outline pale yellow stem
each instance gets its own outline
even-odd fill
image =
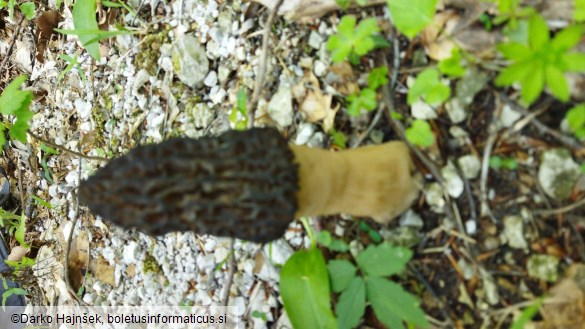
[[[300,187],[297,197],[299,207],[295,217],[339,214],[341,213],[357,216],[371,217],[378,222],[386,223],[408,208],[418,195],[419,190],[412,176],[412,172],[414,168],[408,148],[403,142],[390,142],[381,145],[367,146],[354,149],[335,152],[294,145],[290,146],[300,167]]]

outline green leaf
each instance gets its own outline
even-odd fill
[[[346,252],[349,250],[349,246],[345,241],[335,238],[334,237],[329,247],[330,250],[338,252]]]
[[[564,67],[565,71],[574,72],[585,72],[585,54],[581,53],[575,53],[567,53],[561,55],[561,60]]]
[[[396,247],[393,246],[388,243],[384,243],[377,246],[371,245],[364,251],[359,254],[356,258],[357,263],[360,269],[369,276],[375,276],[380,277],[393,275],[403,271],[407,263],[412,257],[412,251],[406,248]]]
[[[388,71],[387,67],[383,66],[372,69],[367,78],[369,88],[373,89],[371,90],[376,90],[379,86],[386,85],[388,82]]]
[[[362,20],[356,29],[353,37],[354,43],[354,50],[357,55],[362,56],[366,54],[375,48],[375,44],[371,36],[379,31],[376,19],[372,18],[367,18],[369,19]]]
[[[369,88],[364,88],[361,92],[361,93],[360,99],[362,107],[366,109],[367,111],[371,111],[375,109],[377,106],[376,92],[373,90]]]
[[[570,96],[569,86],[563,74],[563,72],[556,67],[549,64],[545,69],[545,77],[546,83],[550,90],[553,95],[560,100],[564,102],[568,101]]]
[[[332,139],[332,143],[342,149],[344,149],[348,146],[346,144],[347,140],[347,136],[342,132],[338,131],[333,128],[331,128],[329,132],[329,136],[330,135]]]
[[[99,27],[96,18],[96,0],[76,0],[72,11],[74,26],[75,30],[92,30],[99,31]],[[95,43],[89,43],[92,39],[100,37],[96,34],[89,34],[85,35],[78,35],[81,42],[90,55],[97,61],[100,59],[99,44]]]
[[[366,292],[364,279],[360,277],[354,277],[347,290],[342,293],[336,306],[337,322],[339,329],[347,329],[356,328],[365,312],[366,302]]]
[[[317,242],[326,247],[329,247],[332,241],[332,237],[330,232],[325,230],[319,232],[316,237]]]
[[[532,73],[525,75],[521,82],[520,82],[522,87],[521,94],[523,101],[530,104],[536,100],[542,92],[544,88],[545,82],[545,75],[542,67],[542,63],[537,62],[532,68]]]
[[[585,104],[580,104],[570,109],[566,114],[566,119],[570,129],[576,136],[580,139],[585,137]]]
[[[585,21],[585,0],[575,0],[575,6],[573,14],[573,19],[577,22],[581,22]]]
[[[550,33],[547,26],[546,22],[542,16],[538,15],[533,15],[529,21],[529,43],[532,49],[536,50],[544,48],[549,42],[550,38]]]
[[[512,323],[510,329],[523,329],[538,312],[544,301],[544,298],[539,298],[532,304],[523,310],[519,317]]]
[[[341,9],[346,10],[348,9],[350,4],[350,0],[336,0],[336,2]]]
[[[565,52],[576,46],[580,41],[584,31],[584,26],[580,25],[573,25],[568,27],[557,33],[551,43],[552,47],[556,50],[560,52]]]
[[[356,276],[357,268],[350,262],[346,260],[331,260],[327,265],[331,281],[333,291],[338,293],[344,290],[349,286],[352,281]]]
[[[407,100],[408,104],[412,105],[422,97],[427,104],[431,105],[437,105],[445,101],[450,96],[450,88],[441,82],[439,70],[435,68],[428,68],[421,72],[416,78],[412,86],[408,91]]]
[[[509,86],[518,81],[522,81],[526,76],[529,76],[534,69],[533,62],[529,61],[526,61],[517,63],[511,65],[502,70],[496,78],[495,82],[496,86]]]
[[[406,137],[409,141],[415,145],[423,147],[429,147],[433,145],[435,141],[435,137],[428,122],[421,120],[415,120],[410,127],[406,129],[405,133]]]
[[[532,53],[530,49],[526,45],[516,42],[508,42],[510,43],[505,43],[497,45],[497,50],[499,51],[508,59],[516,61],[522,61],[530,57]]]
[[[392,17],[392,20],[398,31],[410,38],[412,38],[421,31],[431,22],[435,13],[436,0],[388,0],[387,4]]]
[[[336,326],[335,318],[330,307],[330,301],[329,278],[324,258],[320,250],[315,247],[307,251],[299,251],[292,255],[283,267],[281,271],[280,282],[280,290],[285,309],[291,322],[295,328],[315,328],[334,329]]]
[[[454,48],[450,57],[439,62],[438,68],[442,73],[451,77],[462,77],[465,73],[465,68],[461,64],[461,54],[459,48]]]
[[[24,91],[20,90],[20,86],[27,80],[27,75],[22,75],[17,77],[11,82],[6,86],[4,90],[0,96],[0,113],[7,115],[12,115],[16,112],[24,105],[29,105],[25,103],[28,99],[32,100],[32,92],[28,91]]]
[[[27,295],[28,293],[27,291],[21,288],[12,288],[5,290],[2,296],[2,307],[4,311],[5,309],[7,299],[8,298],[13,295]]]
[[[20,4],[20,6],[19,7],[21,12],[25,15],[26,19],[31,20],[35,17],[35,6],[34,2],[27,2]]]
[[[423,311],[421,310],[415,297],[408,293],[401,287],[395,283],[383,278],[375,277],[366,277],[366,290],[367,298],[370,302],[373,309],[378,319],[382,321],[385,325],[393,329],[404,328],[402,324],[402,320],[422,328],[428,328],[429,324]]]
[[[20,245],[24,247],[24,248],[28,248],[30,246],[25,243],[26,223],[26,218],[24,214],[24,212],[20,217],[20,218],[18,222],[18,226],[15,232],[14,237]]]

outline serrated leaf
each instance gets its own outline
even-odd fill
[[[407,263],[412,257],[412,251],[406,248],[396,247],[393,246],[388,243],[384,243],[377,246],[371,245],[356,257],[356,261],[360,269],[369,276],[376,276],[380,277],[393,275],[403,271]]]
[[[76,0],[72,12],[74,26],[75,30],[94,30],[98,31],[99,29],[96,18],[96,0]],[[99,38],[98,34],[80,34],[78,37],[86,50],[95,60],[99,61],[100,57],[99,48],[99,44],[89,42],[93,39]]]
[[[412,143],[419,146],[424,147],[429,147],[433,145],[435,141],[435,137],[427,121],[421,120],[415,120],[410,127],[406,129],[405,134],[406,138]]]
[[[377,22],[375,18],[369,18],[361,21],[355,30],[353,34],[355,39],[359,40],[362,39],[368,38],[373,34],[378,33],[379,29]]]
[[[545,45],[549,43],[550,37],[550,33],[547,26],[546,22],[542,16],[538,15],[533,15],[529,22],[529,43],[532,49],[536,50],[544,48]]]
[[[366,292],[364,279],[360,277],[354,277],[346,291],[342,293],[336,306],[337,322],[339,329],[350,329],[357,326],[365,312],[366,302]]]
[[[280,279],[280,290],[285,308],[291,322],[295,328],[314,328],[335,329],[336,323],[330,304],[329,276],[323,255],[319,249],[315,248],[306,251],[299,251],[292,255],[282,268]]]
[[[349,286],[352,281],[356,276],[357,268],[350,262],[346,260],[330,260],[327,266],[331,280],[332,287],[334,292],[340,292],[344,290]]]
[[[436,0],[388,0],[387,4],[391,14],[393,22],[399,32],[410,38],[412,38],[425,28],[424,27],[431,22],[435,13]]]
[[[417,304],[419,304],[415,297],[408,293],[401,287],[395,283],[383,278],[373,277],[366,277],[366,290],[367,298],[370,302],[373,309],[378,319],[382,321],[385,325],[393,329],[404,328],[402,324],[402,320],[413,324],[422,328],[428,328],[429,324],[424,313]]]
[[[354,31],[356,23],[356,17],[352,15],[346,15],[341,18],[339,25],[338,23],[338,33],[345,36],[350,37],[354,35]]]
[[[563,72],[556,67],[551,65],[550,65],[545,68],[545,76],[546,84],[549,88],[551,92],[555,97],[564,102],[568,101],[570,96],[569,86],[565,77],[564,76]]]

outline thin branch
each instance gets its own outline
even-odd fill
[[[109,159],[107,158],[102,157],[98,156],[91,156],[85,155],[79,152],[71,150],[67,148],[57,144],[50,142],[35,134],[30,130],[27,130],[27,132],[30,136],[39,141],[51,147],[62,151],[66,153],[74,155],[85,159],[92,160],[105,161],[109,161]]]
[[[546,134],[558,140],[559,142],[573,150],[580,150],[585,148],[585,145],[570,137],[562,134],[550,128],[535,118],[532,118],[531,123],[541,134]],[[510,106],[515,110],[521,113],[525,116],[529,116],[531,112],[527,110],[509,97],[503,92],[499,92],[498,95],[506,104]],[[542,106],[547,107],[552,103],[552,99],[549,98]]]
[[[256,77],[253,94],[250,104],[248,107],[248,128],[252,128],[254,125],[256,105],[258,104],[260,92],[264,84],[267,58],[268,54],[268,46],[271,27],[278,11],[284,0],[278,0],[274,7],[271,11],[267,20],[264,28],[262,50],[259,66],[258,73]]]
[[[550,209],[540,209],[534,210],[534,214],[542,216],[548,216],[560,214],[572,211],[576,209],[580,209],[580,207],[585,206],[585,198],[582,199],[574,203],[560,208],[554,209],[548,210]]]
[[[234,248],[235,244],[235,239],[231,237],[230,246],[230,258],[228,261],[228,271],[226,280],[224,293],[222,297],[222,300],[223,306],[228,306],[229,299],[229,295],[233,281],[233,279],[235,272],[235,252]]]

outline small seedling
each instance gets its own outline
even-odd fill
[[[506,23],[505,29],[507,32],[515,30],[519,27],[519,20],[529,17],[535,13],[534,8],[528,7],[520,7],[520,0],[496,0],[491,2],[497,2],[497,4],[499,15],[492,20],[495,25],[500,25]]]
[[[545,19],[538,15],[533,15],[529,22],[529,38],[527,45],[519,42],[511,42],[498,45],[497,49],[513,63],[501,71],[495,81],[497,86],[508,86],[518,83],[521,87],[522,100],[529,105],[536,100],[546,86],[555,97],[562,101],[569,101],[569,87],[564,75],[567,72],[585,72],[585,54],[569,51],[579,43],[585,29],[583,25],[576,25],[570,26],[560,31],[552,40]]]
[[[340,252],[345,252],[349,250],[349,245],[342,240],[333,237],[329,231],[322,231],[317,234],[316,239],[318,243],[329,249],[333,251]]]
[[[441,104],[449,98],[451,92],[449,86],[442,82],[439,70],[435,68],[427,68],[418,75],[408,92],[407,99],[408,104],[411,105],[421,99],[431,106],[435,106]]]
[[[381,30],[377,24],[376,19],[370,18],[362,20],[356,28],[356,17],[351,15],[343,16],[338,26],[338,33],[330,37],[327,42],[326,49],[332,52],[332,58],[333,62],[338,63],[348,59],[352,64],[357,65],[360,57],[380,46],[384,46],[387,44],[380,44],[382,40],[377,33]]]
[[[509,157],[492,156],[489,160],[489,166],[494,169],[501,169],[514,170],[516,169],[518,165],[516,159]]]
[[[68,63],[64,70],[58,74],[58,81],[61,81],[65,75],[69,72],[75,67],[80,77],[85,84],[86,80],[85,74],[82,71],[80,63],[78,61],[78,55],[76,54],[72,57],[68,55],[62,54],[58,56],[63,60]]]
[[[428,147],[432,146],[435,142],[435,137],[433,132],[428,122],[423,120],[415,120],[410,127],[406,129],[405,134],[408,141],[415,145],[423,147]]]
[[[542,298],[537,299],[534,303],[523,310],[518,318],[514,321],[510,327],[510,329],[523,329],[528,323],[538,312],[540,308],[544,302],[544,298],[540,297]]]
[[[21,12],[25,17],[26,19],[31,20],[35,17],[36,9],[34,2],[26,2],[19,4],[18,8],[19,8]],[[17,0],[0,0],[0,9],[8,8],[9,18],[12,20],[14,16],[14,9],[17,3]]]
[[[351,116],[356,116],[360,115],[362,110],[371,111],[378,107],[376,91],[379,87],[388,83],[388,77],[387,79],[388,69],[385,67],[376,67],[370,72],[367,80],[368,86],[357,93],[348,96],[347,99],[350,103],[348,107],[348,114]]]
[[[239,130],[246,130],[248,121],[247,110],[247,95],[244,89],[242,87],[237,94],[237,106],[232,109],[229,115],[229,120],[234,125],[234,129]]]
[[[347,147],[346,142],[347,144],[347,136],[342,132],[338,131],[333,128],[331,128],[328,133],[330,135],[332,143],[341,149],[345,149]]]
[[[333,291],[341,294],[336,306],[337,322],[338,328],[347,329],[356,327],[365,313],[366,301],[370,304],[379,320],[390,328],[404,328],[403,321],[425,328],[429,326],[424,313],[418,305],[416,298],[406,291],[399,285],[391,281],[386,277],[402,272],[413,254],[409,249],[391,246],[388,242],[377,246],[373,245],[368,247],[356,257],[357,267],[348,260],[333,260],[329,262],[328,267]]]

